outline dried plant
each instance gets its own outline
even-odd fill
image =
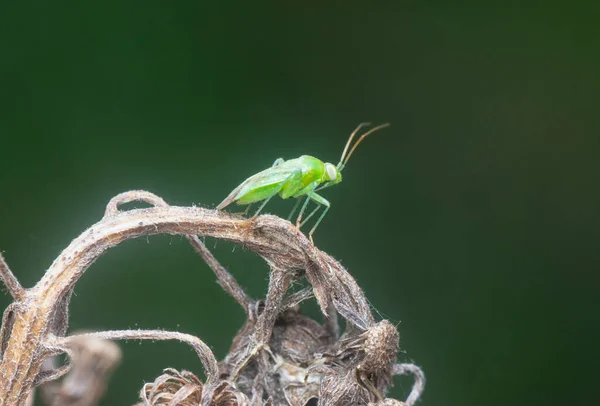
[[[194,373],[166,368],[163,375],[142,388],[140,405],[264,406],[353,405],[413,405],[422,393],[425,380],[423,373],[415,364],[396,364],[399,341],[397,329],[386,320],[375,322],[364,294],[353,278],[336,260],[319,250],[292,224],[275,216],[265,215],[250,219],[222,212],[195,207],[170,206],[156,195],[142,191],[130,191],[117,196],[108,203],[104,217],[74,240],[53,263],[39,282],[30,289],[23,289],[0,254],[0,276],[14,300],[4,312],[0,334],[0,405],[22,405],[32,401],[33,388],[41,385],[43,398],[51,405],[91,406],[96,404],[105,387],[107,377],[121,357],[111,341],[124,339],[179,340],[193,346],[203,366],[205,379],[201,380]],[[248,319],[234,339],[228,355],[218,363],[208,346],[198,338],[187,334],[157,330],[123,330],[67,335],[69,304],[74,285],[84,272],[103,252],[127,239],[161,233],[185,235],[193,247],[213,270],[221,287],[240,304]],[[247,295],[234,278],[205,247],[198,236],[207,236],[234,242],[254,251],[266,261],[271,269],[268,291],[264,300],[254,300]],[[395,374],[411,374],[415,379],[409,398],[402,402],[385,397]],[[315,297],[325,318],[322,324],[300,313],[300,302]],[[132,201],[144,201],[154,207],[120,212],[119,206]],[[311,286],[294,293],[289,292],[291,285],[305,278]],[[63,367],[55,365],[54,356],[67,353],[68,361]],[[344,333],[340,334],[338,314],[345,319]],[[68,373],[61,381],[55,381]]]
[[[115,343],[109,340],[95,337],[89,337],[84,334],[70,337],[70,348],[72,353],[71,368],[67,375],[61,380],[48,381],[40,387],[43,400],[48,406],[92,406],[96,405],[106,390],[107,382],[111,372],[115,369],[121,359],[121,351]],[[57,356],[45,360],[42,366],[42,373],[52,371],[57,368]]]

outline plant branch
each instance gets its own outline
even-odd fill
[[[3,274],[17,297],[26,299],[10,310],[14,323],[0,367],[3,378],[0,384],[0,405],[18,405],[24,402],[39,371],[44,358],[48,356],[47,343],[50,335],[60,334],[67,324],[65,311],[70,293],[76,282],[95,260],[108,249],[128,239],[157,234],[201,235],[232,241],[248,248],[264,258],[271,268],[282,274],[277,277],[283,287],[288,287],[292,277],[304,272],[314,290],[315,296],[324,314],[332,314],[328,307],[331,302],[344,318],[362,330],[375,325],[366,298],[350,274],[334,259],[316,248],[303,234],[290,223],[275,216],[266,215],[248,219],[222,212],[195,207],[168,206],[162,199],[148,192],[133,191],[117,195],[108,205],[104,217],[74,240],[53,263],[39,282],[24,294],[10,272]],[[119,212],[118,206],[134,200],[143,200],[157,207]],[[269,297],[279,303],[265,303],[265,309],[280,309],[283,296],[280,292],[272,292]],[[273,321],[273,314],[265,311],[258,317],[257,326]],[[247,299],[237,294],[234,289],[232,294],[241,303]],[[263,342],[269,338],[261,336],[259,341]],[[61,313],[57,320],[56,311]],[[265,326],[269,331],[273,326]]]
[[[195,235],[187,235],[186,237],[192,246],[214,272],[221,287],[235,299],[242,307],[245,311],[247,315],[251,315],[251,307],[253,303],[252,299],[248,296],[238,283],[236,279],[224,268],[206,247],[204,243]],[[149,192],[139,190],[137,191],[131,191],[122,193],[114,197],[107,205],[105,216],[112,216],[120,213],[119,206],[133,201],[142,201],[156,207],[168,207],[169,205],[161,198]]]
[[[412,374],[414,377],[414,383],[411,392],[404,403],[408,406],[413,406],[417,402],[424,390],[426,380],[423,372],[421,368],[414,364],[410,363],[405,363],[403,364],[397,364],[393,366],[393,373],[396,375],[403,375]]]
[[[236,280],[219,262],[196,235],[188,235],[187,238],[191,245],[209,266],[213,271],[217,277],[219,285],[237,301],[242,307],[248,317],[252,317],[252,307],[254,302],[246,293]]]
[[[16,302],[22,300],[25,294],[25,290],[11,271],[3,256],[0,251],[0,279],[6,287],[8,291]]]
[[[62,348],[69,348],[75,342],[88,338],[95,338],[109,340],[127,340],[131,339],[150,340],[177,340],[189,344],[194,350],[202,363],[207,378],[206,385],[214,385],[217,381],[219,371],[217,361],[211,349],[200,339],[192,335],[178,332],[174,332],[159,330],[116,330],[114,331],[96,332],[74,335],[66,337],[56,337],[55,345]]]

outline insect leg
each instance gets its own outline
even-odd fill
[[[296,225],[299,229],[301,223],[302,217],[307,207],[309,201],[310,201],[315,189],[318,185],[318,183],[317,182],[313,182],[313,184],[310,190],[307,194],[307,197],[301,209],[298,217],[296,223]]]
[[[265,199],[263,203],[260,206],[253,216],[254,217],[258,216],[261,211],[264,207],[275,194],[276,196],[276,193],[273,193],[272,195]]]
[[[312,243],[312,236],[319,224],[323,219],[330,207],[330,202],[321,196],[315,193],[314,192],[311,196],[311,197],[315,202],[325,207],[324,211],[323,211],[313,227],[310,231],[309,234],[309,238]]]
[[[291,212],[287,218],[288,221],[291,221],[291,219],[296,211],[298,207],[301,202],[301,199],[297,199],[297,200]]]
[[[300,225],[300,227],[303,227],[310,219],[321,207],[321,205],[317,205],[308,216],[304,219]]]

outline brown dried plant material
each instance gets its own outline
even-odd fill
[[[142,402],[137,405],[150,406],[196,406],[202,404],[203,392],[203,384],[194,374],[188,371],[180,371],[170,368],[166,368],[164,374],[160,376],[152,383],[145,384],[140,395]],[[228,382],[223,382],[215,389],[209,406],[248,406],[248,401],[247,396],[236,390]]]
[[[202,396],[202,382],[193,373],[186,371],[179,372],[171,368],[166,368],[164,374],[157,377],[154,382],[145,384],[140,395],[142,402],[140,405],[150,405],[155,406],[177,404],[183,406],[194,406],[200,404]]]
[[[107,382],[111,372],[115,369],[122,357],[121,350],[113,341],[94,337],[82,336],[77,336],[70,343],[70,349],[72,353],[71,370],[63,379],[48,382],[40,386],[42,397],[46,404],[53,406],[96,406],[107,388]],[[43,370],[50,371],[57,368],[54,356],[44,362]]]
[[[413,406],[422,392],[425,380],[421,369],[412,364],[395,364],[398,350],[398,332],[388,321],[375,322],[364,294],[350,274],[333,258],[317,249],[295,226],[275,216],[261,216],[250,219],[202,208],[170,206],[158,196],[144,191],[132,191],[118,195],[109,202],[103,219],[88,229],[68,246],[32,289],[23,289],[0,256],[0,276],[15,300],[4,312],[0,337],[0,406],[23,405],[34,387],[61,377],[71,368],[78,368],[77,341],[94,339],[107,340],[129,339],[178,340],[193,346],[203,366],[205,379],[201,380],[191,373],[168,369],[153,383],[144,385],[141,395],[143,405],[266,406],[404,405],[385,397],[395,374],[412,374],[416,381],[405,405]],[[127,239],[161,233],[184,235],[213,271],[223,289],[241,305],[247,316],[247,321],[235,338],[227,356],[218,363],[209,347],[197,337],[184,333],[155,330],[108,331],[67,336],[68,308],[73,286],[85,271],[103,252]],[[198,236],[208,236],[227,240],[240,244],[261,256],[272,269],[265,300],[254,300],[247,295],[234,278],[205,247]],[[310,297],[315,298],[325,317],[323,324],[301,314],[299,304]],[[57,368],[43,368],[46,358],[66,352],[71,362]],[[118,206],[135,200],[148,202],[153,208],[121,211]],[[290,286],[307,281],[310,286],[290,295]],[[346,320],[345,332],[340,336],[338,314]]]

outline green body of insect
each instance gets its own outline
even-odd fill
[[[353,138],[360,129],[369,123],[361,123],[350,136],[338,165],[325,162],[311,156],[305,155],[298,158],[289,160],[277,159],[271,167],[256,174],[247,179],[235,189],[218,205],[216,209],[221,209],[235,202],[239,205],[247,205],[257,202],[264,201],[254,215],[258,215],[270,199],[277,194],[284,199],[307,196],[296,222],[298,228],[311,218],[322,205],[324,210],[309,233],[309,237],[312,242],[312,235],[330,207],[330,202],[315,192],[322,189],[336,184],[342,181],[341,172],[359,143],[368,135],[377,130],[390,124],[385,124],[374,128],[361,136],[346,157],[346,153]],[[300,222],[310,199],[318,205],[301,224]],[[299,199],[288,219],[292,217],[300,202]]]

